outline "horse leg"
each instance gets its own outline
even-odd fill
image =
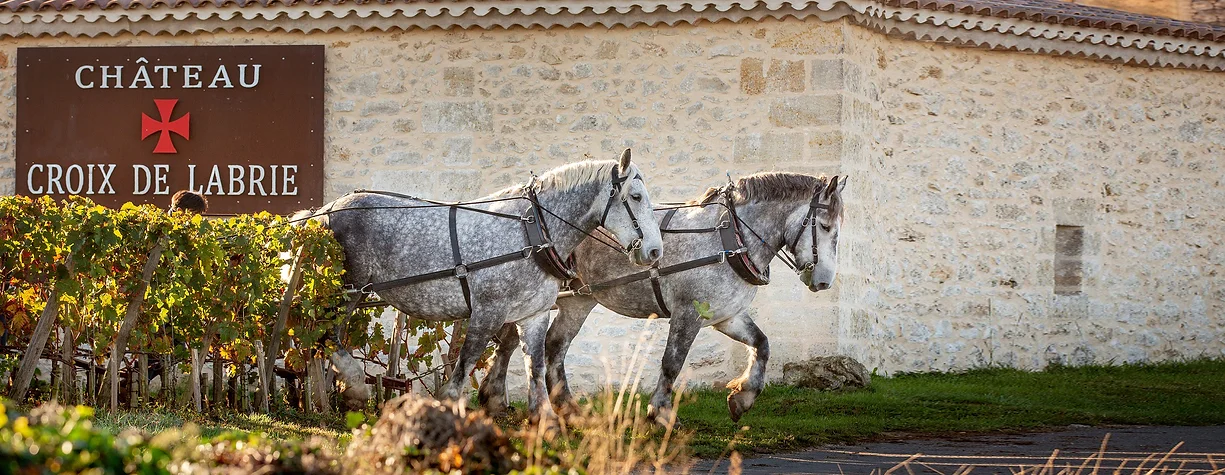
[[[765,381],[765,370],[769,357],[769,346],[767,337],[754,322],[749,314],[744,313],[715,325],[716,329],[731,338],[747,346],[749,353],[749,365],[740,377],[728,383],[726,387],[732,390],[728,397],[728,406],[731,419],[736,423],[752,406],[756,398],[764,387]]]
[[[497,349],[492,362],[485,377],[480,386],[478,394],[478,401],[489,415],[496,415],[507,409],[509,405],[506,388],[506,375],[511,355],[519,343],[519,334],[516,324],[505,324],[497,335]]]
[[[577,405],[568,384],[564,363],[569,347],[597,302],[589,296],[575,296],[558,299],[559,313],[548,329],[545,343],[547,362],[547,371],[546,375],[547,385],[553,407],[564,413],[573,412]]]
[[[368,400],[372,397],[373,391],[371,387],[366,381],[366,375],[363,365],[346,351],[338,348],[329,358],[339,379],[344,382],[344,388],[342,392],[346,405],[349,410],[359,411],[364,409]]]
[[[545,344],[546,334],[549,328],[548,311],[539,315],[517,322],[521,336],[523,350],[526,356],[526,363],[530,380],[529,403],[529,414],[534,421],[546,424],[556,424],[557,416],[550,402],[546,382],[546,371]]]
[[[503,318],[501,314],[495,315],[474,309],[468,323],[464,340],[451,375],[439,399],[461,402],[461,396],[466,392],[467,378],[485,351],[489,342],[492,338],[503,325]]]
[[[701,319],[692,305],[675,305],[680,308],[670,317],[668,339],[661,366],[661,373],[649,407],[648,415],[657,423],[664,426],[673,425],[676,420],[673,406],[673,383],[683,368],[689,352],[698,332],[701,328]]]

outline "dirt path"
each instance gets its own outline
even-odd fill
[[[1071,474],[1099,450],[1106,435],[1110,437],[1099,473],[1108,474],[1123,465],[1123,473],[1132,473],[1145,458],[1155,453],[1160,454],[1144,465],[1143,473],[1155,466],[1160,458],[1182,441],[1182,446],[1160,466],[1167,468],[1166,474],[1203,474],[1225,469],[1225,426],[1191,427],[1137,426],[1105,428],[1074,426],[1062,431],[1039,433],[957,436],[934,439],[912,439],[851,445],[834,445],[804,452],[757,457],[743,460],[743,474],[882,474],[910,459],[915,454],[923,454],[902,467],[892,472],[898,474],[952,474],[966,466],[973,466],[972,474],[1014,474],[1024,467],[1045,465],[1055,450],[1059,452],[1053,463],[1057,468],[1072,467]],[[692,473],[726,473],[728,465],[726,459],[716,466],[709,460],[699,464]],[[1093,473],[1095,458],[1081,474]],[[1163,473],[1159,467],[1154,473]]]

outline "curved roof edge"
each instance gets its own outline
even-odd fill
[[[1225,70],[1225,28],[1141,16],[1044,0],[891,0],[725,1],[697,4],[681,0],[583,2],[524,0],[449,2],[346,2],[342,0],[308,2],[291,0],[285,3],[242,4],[227,0],[208,1],[176,7],[162,0],[144,0],[158,3],[147,8],[116,7],[38,8],[6,9],[0,1],[0,38],[53,36],[98,37],[131,34],[188,34],[206,32],[253,32],[260,31],[311,32],[451,28],[628,27],[794,18],[833,21],[847,17],[851,22],[892,36],[984,48],[1089,58],[1143,66]],[[1079,14],[1061,20],[1048,11],[1056,2]],[[1018,4],[1033,6],[1027,11]]]

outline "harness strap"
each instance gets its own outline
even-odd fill
[[[727,252],[720,253],[660,268],[654,268],[596,284],[585,286],[579,280],[580,288],[574,293],[587,293],[582,291],[584,287],[589,291],[600,291],[605,290],[650,278],[652,282],[652,288],[662,315],[670,318],[670,311],[666,304],[662,291],[661,277],[686,271],[710,265],[726,262]]]
[[[653,271],[660,277],[698,268],[714,264],[725,262],[727,253],[722,252],[717,254],[672,265],[656,269],[650,269],[621,277],[600,283],[587,286],[593,291],[600,291],[643,280],[651,277]]]
[[[660,222],[660,229],[661,233],[686,234],[695,234],[716,232],[724,226],[719,226],[704,228],[667,229],[667,226],[676,214],[677,210],[674,208],[665,213],[664,217]]]
[[[449,277],[457,277],[457,269],[445,269],[428,273],[396,279],[379,283],[370,284],[367,288],[372,292],[376,293],[383,290]],[[470,272],[499,265],[521,259],[529,257],[532,248],[526,247],[521,250],[470,263],[463,266],[466,271]]]
[[[662,287],[660,281],[661,276],[657,269],[651,268],[650,279],[652,288],[657,304],[661,311],[662,316],[669,319],[671,316],[671,312],[667,305],[662,291]]]
[[[765,285],[769,283],[769,269],[767,268],[764,272],[760,271],[749,257],[746,246],[741,237],[738,221],[734,215],[734,208],[729,208],[732,216],[728,216],[729,212],[723,214],[720,220],[728,220],[731,224],[718,230],[724,249],[742,251],[737,253],[728,260],[729,264],[740,277],[751,285]]]
[[[533,206],[529,207],[524,222],[524,227],[528,244],[533,249],[532,256],[538,266],[551,275],[561,280],[566,281],[573,279],[577,274],[575,260],[573,253],[568,259],[564,259],[557,253],[556,249],[552,244],[550,235],[542,217],[537,208],[534,191],[531,191]]]
[[[522,197],[517,196],[485,200],[458,202],[447,202],[428,199],[390,191],[358,189],[347,194],[354,194],[359,193],[383,195],[419,201],[430,204],[430,206],[420,206],[416,205],[376,207],[361,207],[345,208],[339,211],[352,210],[403,209],[433,208],[445,206],[452,207],[457,207],[464,210],[510,219],[518,219],[518,216],[468,206],[475,204],[493,203],[507,201],[512,201],[522,199]]]
[[[664,232],[670,222],[674,217],[678,209],[672,209],[666,212],[662,220],[660,221],[659,226],[661,232]]]
[[[458,207],[452,206],[449,211],[449,228],[453,259],[455,266],[455,277],[459,279],[463,295],[470,315],[472,311],[471,296],[471,289],[467,278],[468,274],[468,270],[463,264],[458,238],[457,227],[457,217]]]

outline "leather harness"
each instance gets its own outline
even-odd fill
[[[677,208],[669,210],[660,221],[660,233],[706,233],[717,232],[723,245],[723,250],[716,254],[663,267],[656,264],[647,270],[638,272],[600,283],[585,285],[579,280],[580,287],[573,293],[584,295],[648,279],[650,280],[656,302],[664,317],[671,317],[671,311],[666,304],[660,279],[665,276],[706,266],[727,262],[743,280],[753,285],[766,285],[769,281],[769,271],[761,272],[748,256],[748,250],[741,233],[739,217],[735,214],[730,185],[721,192],[725,198],[727,210],[721,214],[718,225],[708,228],[671,229],[666,227],[676,214]]]
[[[471,272],[531,257],[545,273],[564,281],[573,279],[577,276],[573,254],[565,258],[559,255],[552,241],[543,213],[553,214],[549,210],[541,206],[534,186],[528,185],[526,189],[526,198],[531,204],[523,215],[518,216],[495,212],[467,206],[463,203],[441,203],[392,192],[362,190],[358,192],[374,193],[423,201],[449,207],[448,225],[454,267],[377,283],[369,283],[359,290],[364,293],[380,291],[450,277],[458,279],[470,315],[472,308],[471,296],[472,292],[468,277]],[[465,263],[460,248],[457,227],[457,214],[460,209],[501,217],[519,219],[523,224],[527,245],[520,250],[472,262]],[[612,168],[612,189],[600,221],[602,226],[629,175],[621,176],[617,165]],[[638,236],[626,252],[640,247],[644,236],[638,221],[627,200],[622,201]],[[353,311],[363,299],[359,298],[350,302],[348,314]]]
[[[718,225],[708,228],[671,229],[667,227],[679,208],[674,208],[667,211],[660,222],[660,233],[718,233],[724,251],[716,254],[660,268],[657,264],[646,270],[596,284],[584,285],[579,279],[580,287],[573,293],[585,295],[650,278],[654,296],[663,316],[670,319],[671,313],[663,294],[661,277],[714,264],[726,262],[742,280],[752,285],[759,286],[768,284],[770,280],[768,267],[761,271],[750,258],[741,229],[741,220],[737,214],[732,194],[732,188],[730,184],[719,192],[724,196],[726,210],[720,215]],[[821,202],[823,195],[819,189],[810,202],[809,210],[800,231],[792,242],[792,249],[796,247],[805,227],[812,227],[818,224],[816,216],[817,210],[831,210],[830,204]],[[813,262],[796,272],[810,271],[814,268],[817,257],[817,237],[814,229],[812,235]],[[707,203],[701,206],[717,204]]]

